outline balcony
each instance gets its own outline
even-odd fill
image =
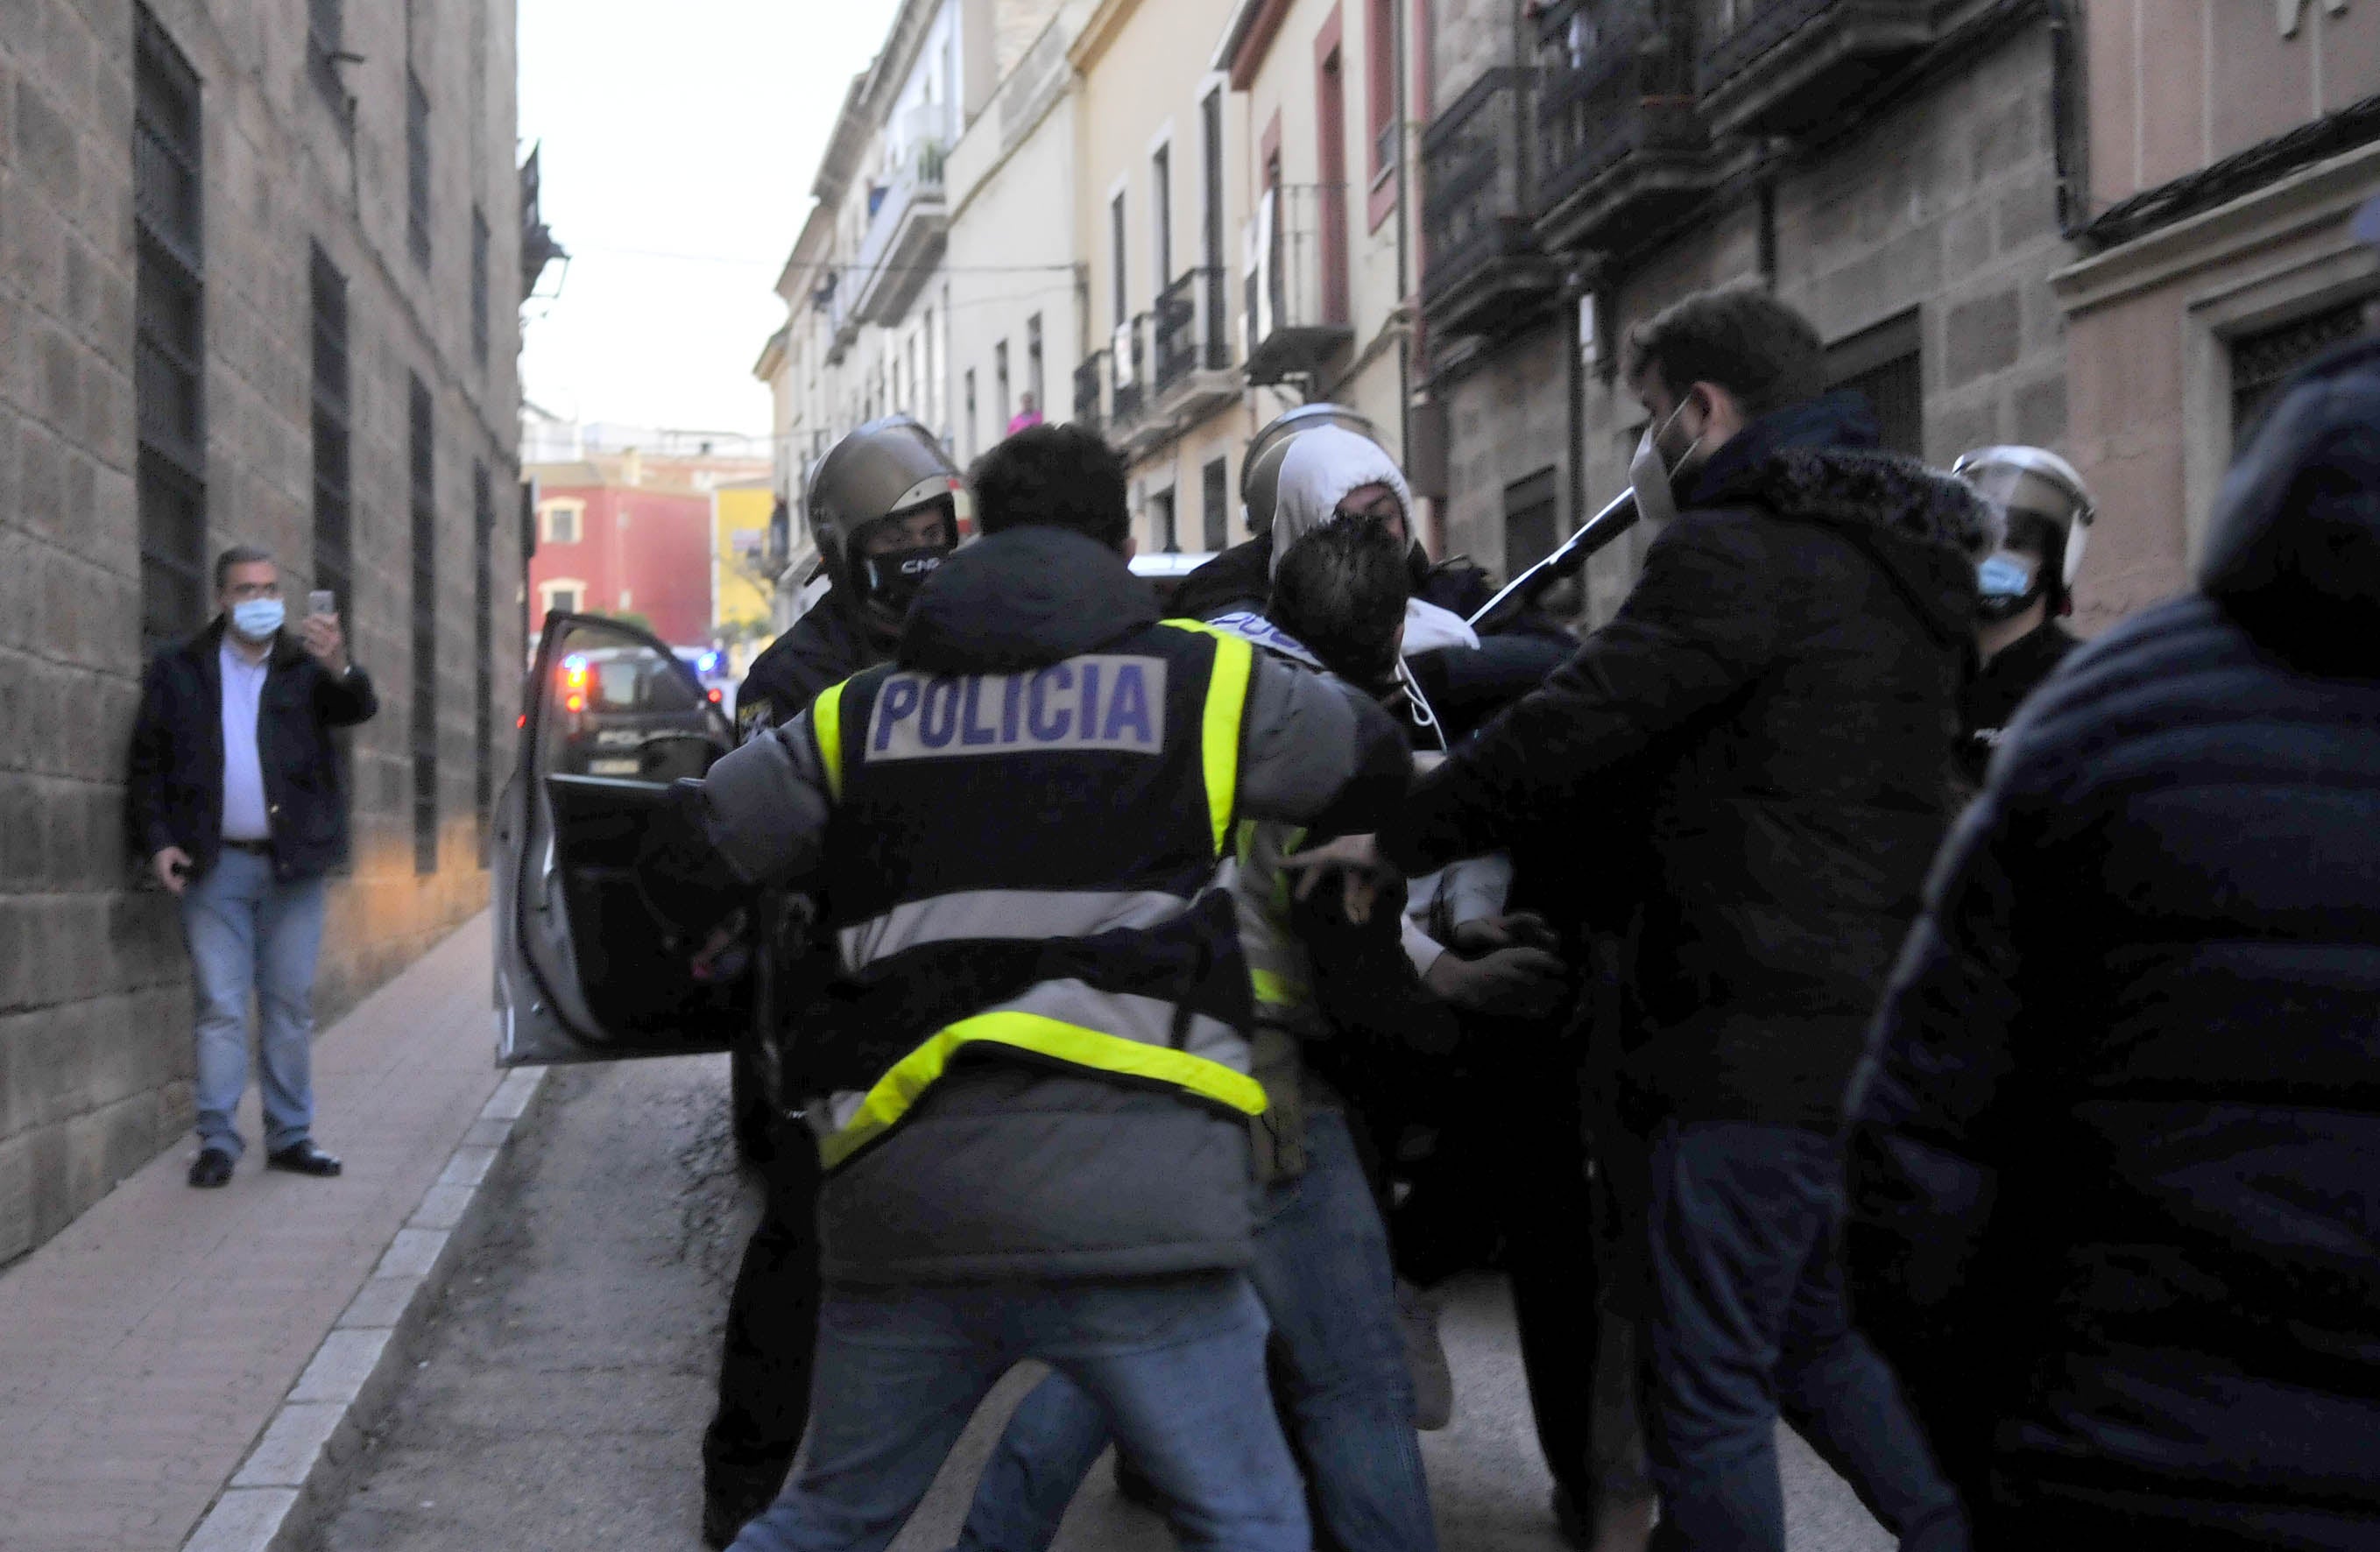
[[[1077,365],[1073,375],[1073,406],[1072,423],[1095,433],[1103,431],[1102,394],[1106,375],[1107,351],[1098,351]]]
[[[1540,185],[1538,233],[1548,249],[1596,251],[1629,249],[1651,238],[1708,194],[1716,180],[1710,141],[1693,98],[1694,57],[1682,18],[1643,2],[1607,13],[1600,32],[1588,39],[1548,33],[1553,63],[1543,76],[1536,112]]]
[[[852,303],[857,321],[885,325],[897,324],[925,284],[946,245],[948,224],[943,185],[944,148],[939,139],[920,137],[899,157],[880,193],[859,251]]]
[[[1148,366],[1149,314],[1141,313],[1113,327],[1106,354],[1110,369],[1111,431],[1118,439],[1139,426],[1147,401],[1146,387]]]
[[[1245,302],[1246,379],[1252,387],[1318,376],[1324,365],[1349,347],[1353,338],[1349,307],[1348,230],[1344,185],[1277,185],[1264,190],[1245,234],[1247,266]]]
[[[1539,309],[1558,289],[1559,268],[1537,245],[1525,137],[1536,71],[1506,67],[1492,67],[1434,119],[1422,135],[1422,302],[1432,333],[1493,335]]]
[[[1231,370],[1226,331],[1225,273],[1219,267],[1200,267],[1183,273],[1160,295],[1153,315],[1154,348],[1153,404],[1156,414],[1188,422],[1238,395],[1241,387]]]
[[[1705,120],[1715,134],[1792,134],[1808,129],[1834,115],[1933,41],[1932,4],[1922,0],[1703,0],[1706,41],[1695,75]],[[1730,30],[1716,25],[1722,6],[1736,22]]]

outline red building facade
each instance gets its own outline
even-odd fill
[[[537,545],[528,567],[532,626],[555,609],[636,617],[669,645],[692,647],[710,642],[712,618],[712,500],[708,487],[716,471],[681,467],[694,461],[641,459],[632,454],[565,464],[532,466],[525,472],[537,480]]]

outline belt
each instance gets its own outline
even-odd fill
[[[225,849],[268,856],[272,854],[272,843],[266,840],[238,840],[226,838],[221,843]]]

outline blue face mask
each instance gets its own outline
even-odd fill
[[[1978,565],[1979,588],[1984,597],[1997,599],[2022,599],[2033,591],[2034,566],[2021,559],[2005,552],[1992,554]]]
[[[253,643],[270,639],[285,622],[285,608],[282,600],[268,598],[241,600],[234,604],[231,611],[232,628],[242,637]]]

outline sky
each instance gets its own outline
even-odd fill
[[[531,404],[565,418],[668,429],[769,432],[770,397],[751,369],[786,313],[772,287],[810,203],[808,188],[851,77],[867,67],[892,20],[895,0],[518,0],[520,152],[541,141],[541,215],[571,260],[551,267],[524,311],[523,394]]]

